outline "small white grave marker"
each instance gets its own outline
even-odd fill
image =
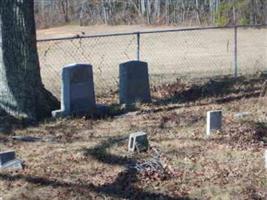
[[[144,151],[148,150],[149,144],[147,136],[147,134],[143,132],[138,132],[130,134],[129,138],[128,147],[128,151],[134,152],[135,151]]]
[[[207,112],[207,126],[206,133],[209,137],[213,131],[220,131],[222,126],[222,111],[220,110],[214,110],[216,111],[211,111]]]

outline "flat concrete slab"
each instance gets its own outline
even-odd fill
[[[26,136],[13,136],[12,139],[15,140],[25,142],[37,142],[42,140],[42,138],[40,137]]]
[[[235,119],[243,119],[248,117],[252,115],[251,114],[250,112],[239,112],[234,114]]]
[[[5,169],[12,170],[19,170],[23,169],[23,161],[18,159],[14,159],[16,160],[12,160],[8,162],[7,162],[3,165],[0,167],[0,169],[4,169],[5,171]]]

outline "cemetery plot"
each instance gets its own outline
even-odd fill
[[[242,78],[234,81],[226,80],[214,80],[194,85],[190,83],[179,81],[175,84],[152,89],[151,96],[157,100],[150,104],[139,105],[138,110],[121,115],[100,119],[77,118],[73,119],[59,119],[41,124],[37,127],[29,127],[23,130],[12,130],[11,136],[0,135],[0,152],[12,148],[25,162],[25,168],[17,172],[0,172],[0,196],[4,199],[147,199],[248,199],[266,199],[267,178],[265,158],[267,139],[267,119],[266,112],[267,102],[265,97],[259,98],[264,79],[252,77],[253,79]],[[137,152],[128,152],[129,135],[138,131],[146,133],[149,140],[149,147],[147,151]],[[206,138],[206,121],[207,111],[223,110],[222,122],[223,126],[222,131],[216,131]],[[51,138],[51,141],[33,142],[24,142],[12,139],[12,135],[21,136],[33,135],[42,138]],[[245,117],[236,117],[236,113],[250,113]]]

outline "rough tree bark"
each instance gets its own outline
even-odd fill
[[[32,121],[36,121],[44,118],[50,116],[51,110],[56,108],[58,105],[57,99],[52,96],[52,94],[45,90],[44,85],[42,84],[37,50],[35,25],[34,18],[34,5],[33,0],[1,0],[0,3],[0,108],[8,114],[18,118]]]

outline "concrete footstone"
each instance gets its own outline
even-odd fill
[[[206,132],[207,136],[211,135],[213,131],[214,132],[217,131],[221,131],[222,125],[222,111],[220,110],[213,110],[215,111],[211,111],[207,112],[207,123]]]

